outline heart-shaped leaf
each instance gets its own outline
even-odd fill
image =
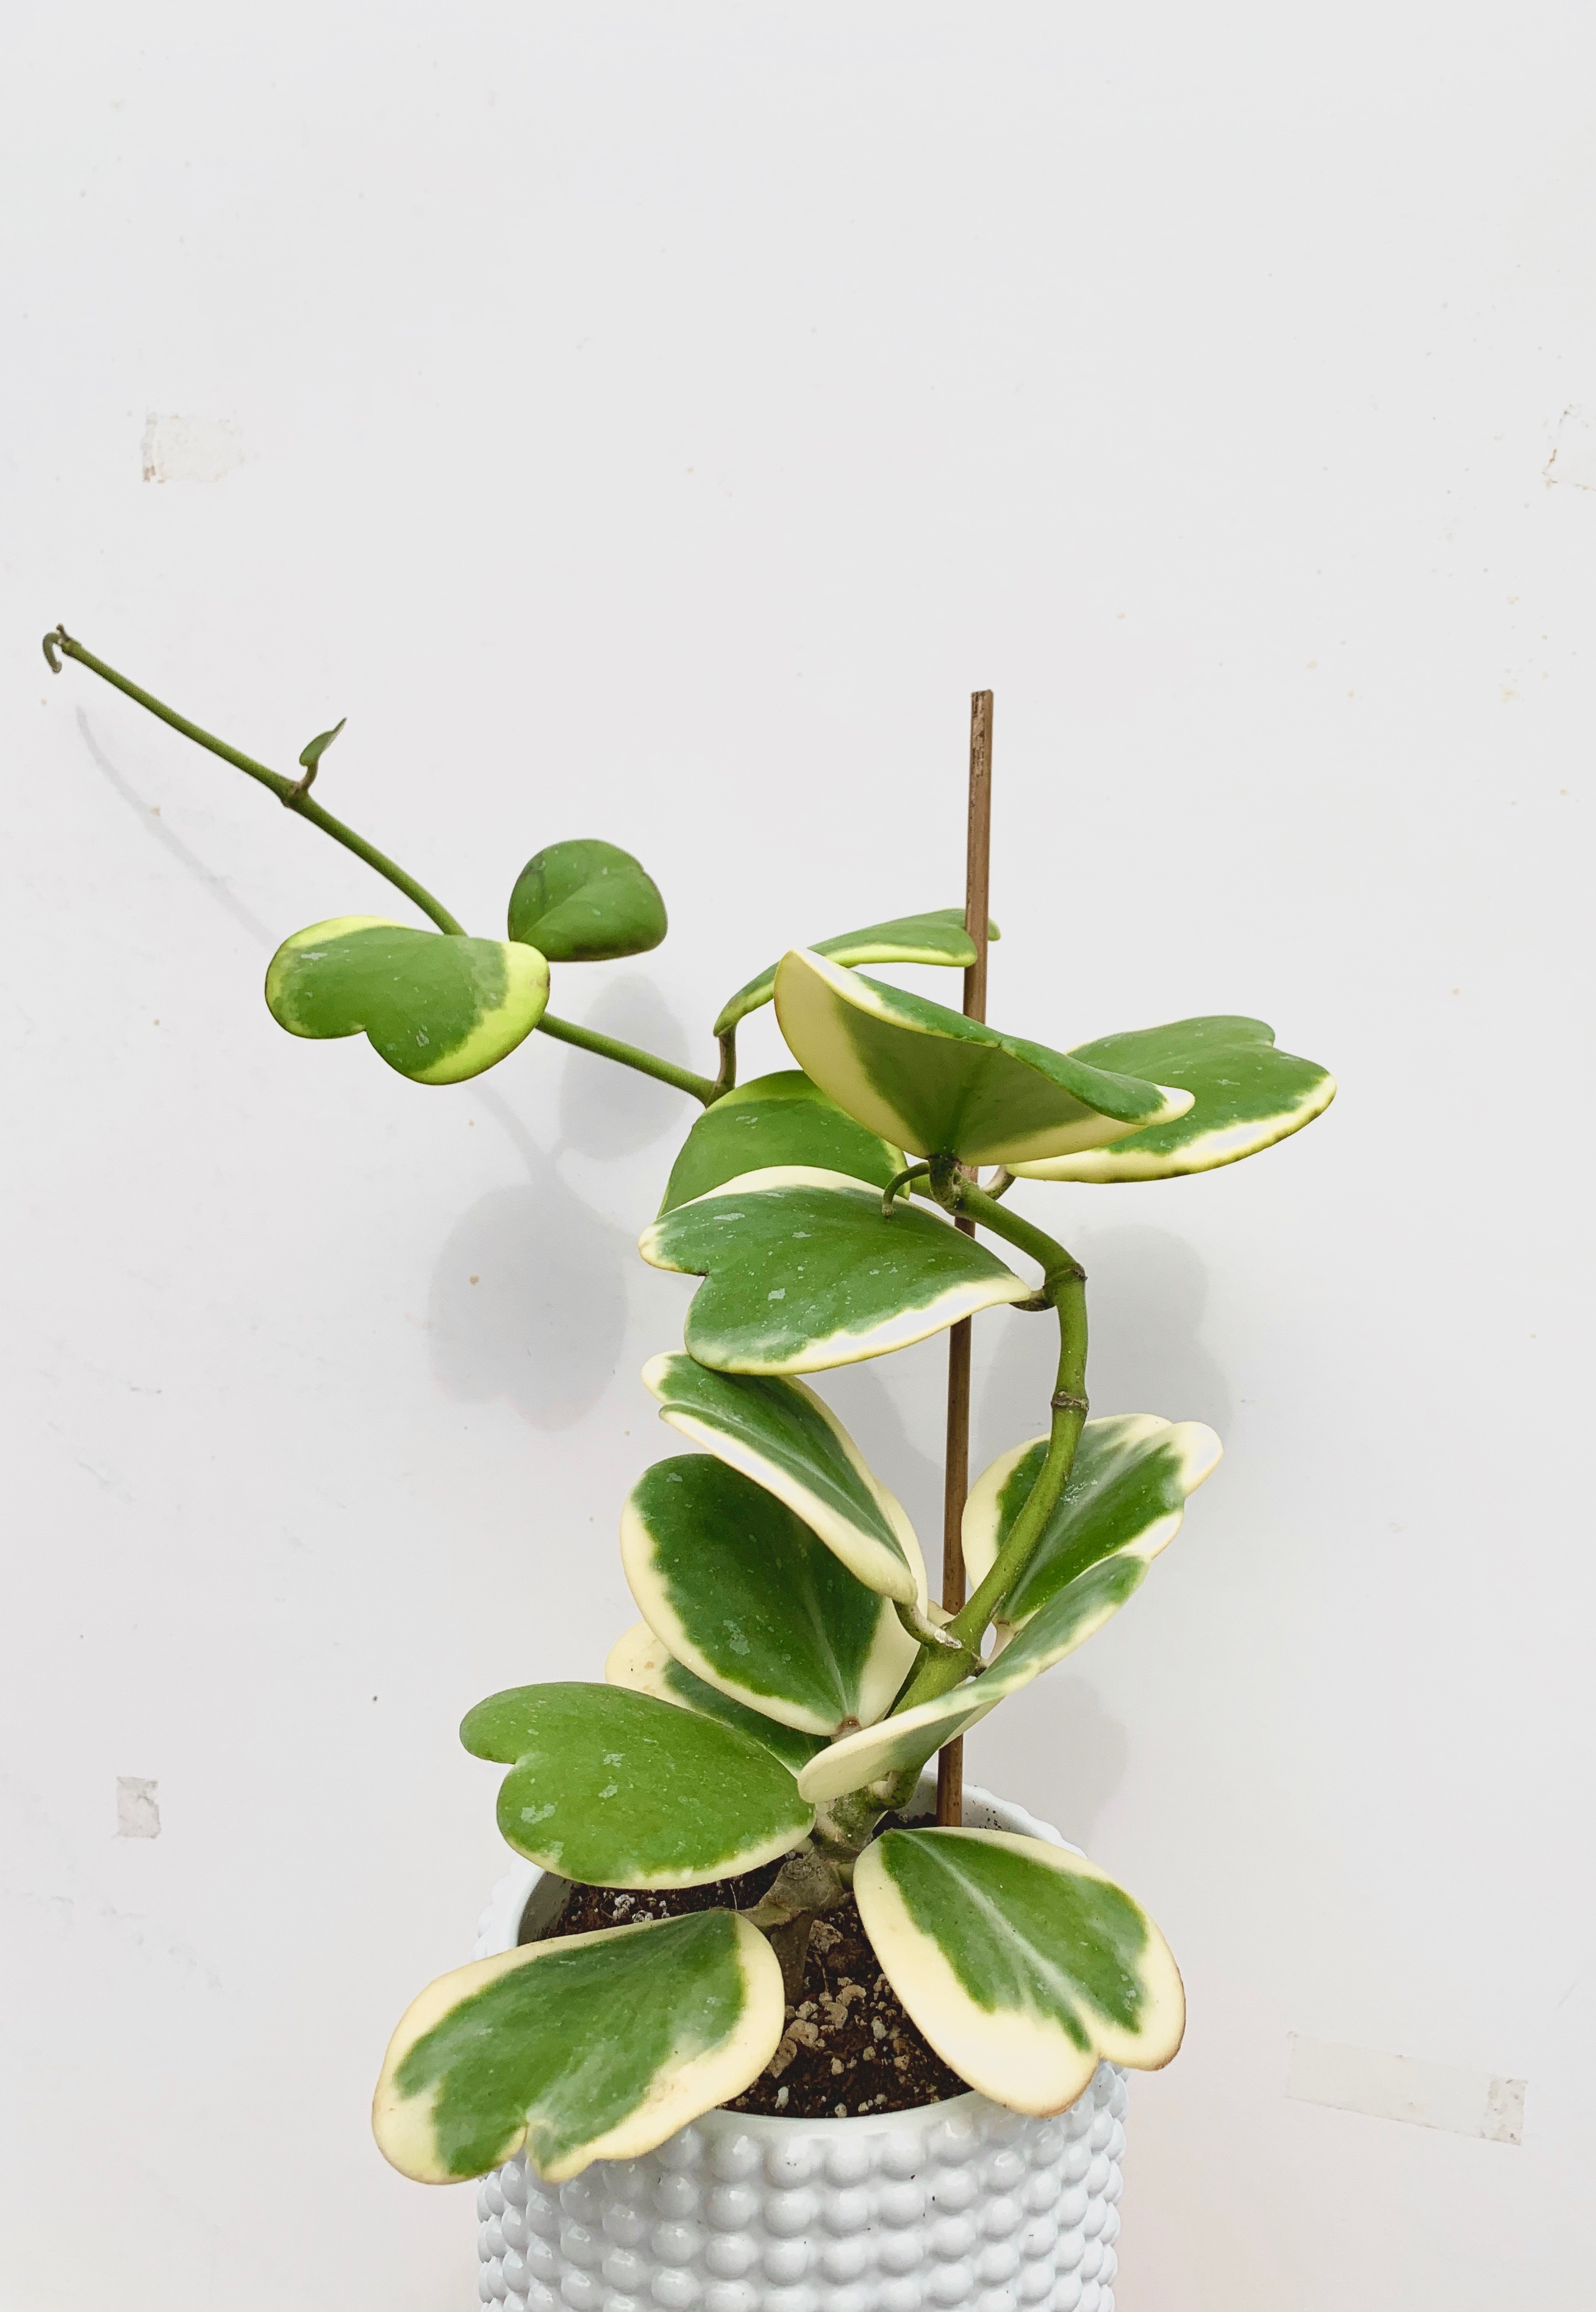
[[[512,890],[508,916],[509,938],[535,947],[552,961],[568,962],[612,959],[644,952],[660,944],[668,929],[665,903],[656,885],[635,858],[610,843],[597,839],[576,839],[553,845],[537,853],[522,870]]]
[[[816,1804],[874,1782],[885,1775],[922,1767],[936,1751],[963,1735],[1000,1703],[1080,1646],[1120,1610],[1144,1581],[1150,1561],[1133,1546],[1090,1567],[1034,1614],[982,1672],[945,1694],[833,1743],[798,1775],[799,1794]]]
[[[533,2168],[550,2184],[578,2175],[596,2159],[632,2159],[650,2150],[695,2117],[742,2092],[768,2063],[784,2028],[784,1998],[780,1964],[767,1939],[733,1913],[719,1908],[670,1920],[536,1943],[455,1969],[432,1984],[407,2010],[388,2046],[373,2103],[373,2130],[383,2155],[408,2177],[439,2184],[482,2175],[525,2150]]]
[[[1157,1928],[1129,1896],[1086,1860],[1035,1839],[996,1831],[941,1828],[889,1831],[866,1849],[856,1869],[855,1893],[863,1923],[889,1982],[925,2037],[960,2076],[995,2102],[1033,2115],[1062,2111],[1077,2099],[1103,2060],[1142,2069],[1160,2069],[1177,2053],[1184,2029],[1184,1994],[1173,1957]]]
[[[815,954],[793,950],[778,968],[775,995],[778,1020],[789,1048],[809,1076],[856,1120],[917,1156],[955,1155],[965,1162],[1013,1164],[1105,1143],[1182,1114],[1192,1104],[1192,1093],[1088,1065],[1077,1058],[999,1031],[941,1006],[864,976]]]
[[[1112,1035],[1076,1048],[1070,1057],[1096,1068],[1148,1076],[1191,1093],[1194,1102],[1184,1115],[1103,1146],[1012,1167],[1029,1177],[1084,1181],[1117,1181],[1163,1178],[1211,1169],[1240,1160],[1292,1134],[1324,1111],[1335,1096],[1336,1082],[1325,1069],[1278,1049],[1269,1025],[1243,1016],[1196,1017],[1148,1029]]]
[[[843,1724],[868,1724],[888,1709],[920,1651],[886,1598],[860,1583],[790,1509],[741,1472],[708,1455],[688,1455],[658,1463],[637,1481],[622,1513],[622,1566],[639,1609],[677,1660],[734,1700],[802,1730],[833,1737]]]
[[[903,1204],[884,1217],[879,1191],[827,1171],[793,1168],[757,1173],[668,1213],[642,1234],[639,1248],[651,1265],[706,1277],[691,1307],[685,1329],[686,1347],[700,1362],[723,1371],[787,1374],[814,1371],[879,1355],[934,1334],[981,1309],[1028,1298],[1033,1288],[933,1211]]]
[[[660,1402],[661,1418],[783,1502],[868,1588],[905,1604],[924,1603],[927,1583],[919,1542],[901,1505],[873,1476],[853,1441],[824,1400],[798,1380],[712,1371],[692,1357],[672,1353],[654,1358],[642,1371],[643,1383]]]
[[[696,1118],[676,1159],[660,1208],[662,1215],[730,1180],[763,1169],[799,1166],[837,1172],[885,1187],[904,1166],[902,1152],[848,1117],[798,1069],[761,1077],[722,1096]]]
[[[580,1883],[639,1888],[694,1886],[740,1874],[787,1852],[807,1835],[814,1818],[787,1769],[765,1748],[729,1727],[613,1686],[568,1683],[506,1690],[474,1708],[462,1723],[460,1738],[473,1755],[511,1765],[500,1791],[497,1821],[507,1842],[528,1859]]]
[[[964,910],[953,907],[896,918],[816,942],[812,951],[846,965],[906,963],[968,968],[977,961],[975,944],[965,928]],[[729,999],[716,1021],[713,1032],[718,1036],[727,1033],[746,1015],[772,999],[778,966],[773,963]],[[997,924],[989,920],[988,937],[991,942],[1001,937]]]
[[[646,1623],[638,1624],[617,1642],[606,1662],[606,1682],[696,1712],[735,1728],[771,1750],[795,1777],[824,1744],[824,1738],[803,1733],[739,1703],[696,1677],[677,1661]]]
[[[363,1030],[381,1059],[411,1080],[428,1084],[453,1083],[477,1075],[507,1055],[536,1027],[546,1005],[549,984],[546,960],[532,948],[467,936],[421,931],[379,918],[347,916],[320,922],[291,936],[274,955],[266,977],[266,999],[273,1016],[289,1032],[310,1038],[341,1038]]]
[[[1155,1416],[1135,1415],[1088,1420],[1082,1432],[1067,1484],[1024,1572],[1005,1602],[1003,1623],[1017,1626],[1094,1563],[1131,1546],[1149,1560],[1180,1530],[1185,1500],[1211,1473],[1224,1451],[1216,1432],[1199,1422],[1173,1423]],[[1049,1443],[1044,1435],[1013,1449],[990,1466],[969,1494],[963,1519],[964,1554],[972,1589],[984,1580],[1036,1480]]]

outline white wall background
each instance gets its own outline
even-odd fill
[[[538,1039],[478,1086],[419,1091],[353,1045],[283,1038],[257,993],[276,940],[319,915],[390,904],[366,871],[76,669],[50,680],[36,637],[57,618],[116,664],[277,764],[345,713],[319,792],[487,931],[534,847],[594,832],[641,852],[675,914],[657,958],[563,976],[560,1006],[700,1061],[720,999],[783,943],[959,895],[967,693],[997,688],[996,1016],[1056,1042],[1199,1009],[1253,1009],[1343,1080],[1330,1117],[1284,1150],[1209,1178],[1138,1190],[1029,1189],[1093,1272],[1096,1406],[1213,1419],[1230,1455],[1133,1613],[972,1741],[973,1771],[1057,1820],[1149,1901],[1184,1962],[1193,2021],[1181,2062],[1136,2089],[1121,2312],[1570,2312],[1588,2305],[1592,2012],[1587,1441],[1589,767],[1596,712],[1596,27],[1574,0],[1281,8],[636,5],[86,5],[13,18],[3,86],[4,604],[7,1559],[0,1862],[6,1973],[0,2269],[4,2312],[435,2312],[474,2300],[469,2197],[403,2185],[369,2144],[364,2106],[388,2028],[420,1982],[461,1957],[500,1861],[489,1774],[454,1744],[461,1709],[501,1684],[597,1670],[628,1609],[613,1546],[619,1499],[663,1442],[634,1375],[677,1332],[686,1290],[633,1258],[688,1104]],[[1522,2149],[1305,2106],[1285,2097],[1287,2033],[1529,2080]],[[929,1527],[940,1351],[840,1376],[832,1393]],[[1042,1341],[1001,1317],[986,1327],[979,1420],[988,1452],[1035,1426]],[[116,1837],[116,1778],[158,1782],[161,1837]],[[159,454],[218,479],[141,479],[150,416],[204,421]]]

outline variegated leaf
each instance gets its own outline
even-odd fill
[[[919,1541],[901,1505],[872,1475],[850,1435],[822,1399],[800,1381],[770,1376],[720,1373],[679,1353],[657,1356],[643,1369],[643,1382],[659,1401],[662,1419],[778,1497],[869,1588],[903,1603],[923,1603],[927,1589]]]
[[[1105,1182],[1163,1178],[1203,1171],[1241,1160],[1293,1134],[1324,1111],[1335,1096],[1336,1083],[1327,1070],[1276,1048],[1272,1028],[1250,1017],[1201,1016],[1152,1029],[1112,1035],[1077,1047],[1070,1057],[1096,1068],[1151,1076],[1193,1095],[1186,1114],[1106,1145],[1012,1166],[1028,1178]]]
[[[573,839],[545,847],[527,863],[513,889],[508,910],[509,938],[529,944],[556,962],[613,959],[650,950],[659,944],[667,932],[667,908],[657,887],[635,857],[600,839]]]
[[[799,1794],[817,1804],[906,1769],[920,1770],[936,1751],[964,1734],[1001,1702],[1084,1643],[1127,1603],[1146,1576],[1149,1560],[1131,1547],[1091,1567],[1034,1614],[983,1671],[942,1695],[843,1738],[818,1754],[798,1777]]]
[[[275,954],[266,974],[266,998],[275,1020],[291,1033],[310,1038],[341,1038],[363,1031],[381,1059],[411,1080],[428,1084],[452,1083],[477,1075],[501,1060],[536,1028],[548,1002],[549,974],[544,956],[530,946],[414,929],[384,919],[348,916],[323,921],[291,936]]]
[[[884,1217],[879,1191],[828,1171],[794,1168],[749,1175],[665,1215],[642,1234],[639,1248],[651,1265],[705,1276],[685,1327],[687,1350],[702,1363],[722,1371],[786,1374],[805,1373],[877,1356],[932,1335],[981,1309],[1028,1298],[1032,1288],[935,1212],[905,1204]]]
[[[1003,1623],[1019,1625],[1090,1565],[1129,1546],[1150,1559],[1180,1530],[1186,1499],[1212,1473],[1224,1450],[1216,1432],[1199,1422],[1170,1423],[1156,1416],[1137,1414],[1089,1420],[1083,1429],[1067,1484],[1024,1572],[1004,1602]],[[1013,1449],[990,1466],[970,1493],[964,1514],[962,1544],[971,1588],[984,1581],[1035,1482],[1049,1443],[1044,1435]]]
[[[889,1707],[920,1651],[886,1598],[863,1584],[787,1505],[738,1470],[706,1454],[675,1457],[643,1472],[624,1505],[620,1533],[624,1571],[638,1607],[679,1662],[735,1700],[792,1727],[822,1735],[871,1722]]]
[[[383,2155],[407,2177],[442,2184],[484,2174],[525,2149],[532,2167],[551,2184],[580,2174],[592,2160],[637,2159],[703,2112],[739,2094],[767,2065],[784,2027],[781,1968],[766,1938],[730,1911],[716,1909],[667,1921],[538,1942],[458,1968],[432,1984],[407,2010],[390,2042],[373,2101],[373,2130]]]
[[[796,1776],[824,1744],[824,1738],[804,1733],[743,1705],[696,1677],[674,1659],[666,1646],[646,1623],[637,1624],[616,1642],[606,1662],[606,1681],[726,1723],[765,1746]]]
[[[810,952],[793,950],[778,967],[775,1003],[782,1035],[804,1070],[850,1115],[892,1143],[920,1156],[955,1155],[968,1163],[1015,1164],[1103,1144],[1181,1115],[1191,1105],[1191,1093],[1090,1065],[1077,1057],[998,1031],[957,1012],[862,976]]]
[[[848,1117],[799,1070],[788,1070],[758,1078],[723,1095],[696,1118],[677,1156],[660,1208],[662,1215],[732,1179],[763,1169],[799,1166],[832,1171],[885,1187],[903,1167],[903,1153]]]
[[[807,1834],[814,1817],[787,1768],[762,1746],[728,1726],[614,1686],[569,1683],[507,1690],[475,1707],[461,1724],[461,1740],[472,1755],[510,1765],[497,1803],[499,1827],[513,1849],[545,1868],[582,1883],[639,1888],[694,1886],[737,1875],[786,1853]]]
[[[890,1984],[932,2047],[971,2085],[1000,2105],[1034,2115],[1062,2111],[1077,2098],[1103,2059],[1140,2069],[1159,2069],[1177,2053],[1184,2028],[1184,1994],[1174,1960],[1158,1929],[1129,1896],[1088,1861],[1042,1841],[1003,1832],[941,1828],[888,1832],[865,1850],[856,1869],[855,1894],[866,1931]]]
[[[969,968],[976,960],[975,944],[965,928],[964,910],[955,907],[894,919],[815,943],[814,952],[847,965],[905,963]],[[778,966],[772,964],[733,996],[717,1019],[713,1032],[718,1036],[727,1033],[743,1018],[772,999]],[[989,920],[988,939],[995,942],[1001,936],[997,924]]]

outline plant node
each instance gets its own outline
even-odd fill
[[[976,1670],[982,1667],[980,1656],[955,1636],[932,1621],[913,1604],[894,1600],[894,1607],[900,1625],[923,1646],[941,1652],[964,1657]]]

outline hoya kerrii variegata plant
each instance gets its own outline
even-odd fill
[[[620,1508],[622,1565],[641,1620],[619,1636],[599,1678],[519,1686],[481,1702],[460,1729],[467,1750],[500,1769],[498,1826],[514,1852],[575,1885],[653,1891],[702,1887],[764,1870],[757,1901],[536,1942],[448,1973],[420,1992],[394,2031],[374,2097],[378,2143],[405,2174],[435,2184],[483,2175],[521,2150],[545,2181],[648,2150],[700,2113],[746,2091],[776,2054],[815,1922],[851,1898],[886,1979],[932,2049],[972,2088],[1023,2114],[1068,2107],[1103,2061],[1156,2069],[1176,2053],[1185,2023],[1182,1983],[1164,1938],[1136,1898],[1083,1857],[1033,1837],[903,1819],[935,1754],[1082,1644],[1132,1599],[1221,1453],[1210,1428],[1152,1414],[1089,1417],[1084,1272],[1061,1242],[1003,1201],[1013,1182],[1161,1180],[1228,1165],[1295,1133],[1329,1106],[1333,1081],[1250,1016],[1193,1017],[1058,1049],[999,1030],[872,975],[897,965],[972,966],[977,950],[957,907],[897,916],[788,951],[729,997],[713,1024],[718,1069],[702,1075],[550,1012],[552,968],[646,953],[667,935],[666,906],[643,866],[607,841],[556,840],[513,880],[503,933],[467,931],[423,886],[322,807],[311,790],[334,729],[310,742],[295,781],[202,731],[57,629],[44,644],[53,670],[70,657],[258,782],[402,892],[432,928],[353,912],[291,933],[269,965],[266,1002],[281,1027],[307,1039],[365,1038],[390,1069],[432,1086],[475,1078],[539,1031],[671,1084],[700,1104],[640,1245],[646,1262],[698,1278],[681,1346],[652,1357],[641,1378],[680,1447],[647,1469]],[[963,1518],[971,1598],[950,1616],[929,1596],[923,1552],[906,1512],[807,1377],[919,1342],[981,1311],[1005,1309],[1057,1327],[1057,1371],[1046,1414],[975,1480]],[[772,1002],[793,1067],[737,1084],[738,1025]]]

